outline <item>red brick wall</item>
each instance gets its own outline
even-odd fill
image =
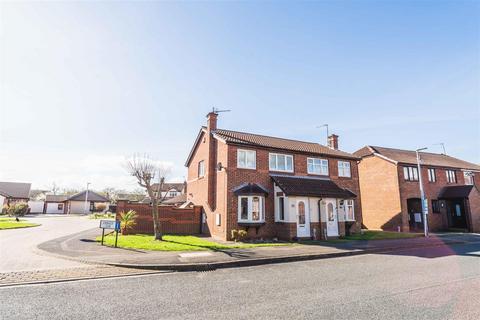
[[[201,233],[201,218],[202,206],[195,206],[192,208],[182,209],[171,206],[158,206],[162,232],[165,234],[197,234]],[[136,226],[132,229],[128,231],[128,234],[153,234],[153,225],[152,208],[149,204],[137,203],[131,203],[127,201],[118,201],[117,206],[117,212],[116,219],[119,219],[119,214],[124,211],[133,210],[137,213]]]

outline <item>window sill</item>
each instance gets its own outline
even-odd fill
[[[338,176],[339,179],[343,179],[350,180],[353,178],[351,176],[347,177],[349,176]]]
[[[292,171],[288,171],[278,170],[269,169],[270,172],[286,173],[290,173],[293,174],[296,172]]]
[[[265,224],[265,221],[257,222],[242,221],[239,221],[236,223],[240,226],[255,226],[253,227],[257,226],[260,226]]]
[[[245,170],[249,170],[254,171],[256,170],[256,168],[252,168],[242,167],[237,166],[237,169]]]
[[[329,174],[328,173],[326,174],[313,173],[307,172],[307,175],[315,176],[328,177],[329,177]]]

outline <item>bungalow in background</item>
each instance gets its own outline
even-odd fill
[[[31,187],[31,183],[7,182],[0,182],[0,209],[3,205],[7,205],[18,202],[24,202],[28,203],[30,198],[29,196]]]
[[[430,230],[435,231],[451,229],[474,232],[480,232],[480,166],[443,154],[420,152],[421,172],[418,172],[416,155],[415,151],[372,146],[367,146],[353,153],[362,159],[358,165],[360,181],[361,199],[364,225],[370,229],[413,231],[423,231],[423,219],[419,182],[420,174],[422,178],[425,195],[428,201],[428,225]]]
[[[88,214],[94,212],[104,211],[101,206],[108,209],[109,199],[93,191],[84,191],[71,196],[63,195],[47,195],[44,208],[44,213],[63,214]]]

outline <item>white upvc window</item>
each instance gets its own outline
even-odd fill
[[[294,171],[293,166],[293,156],[291,155],[279,154],[274,153],[270,153],[269,156],[269,169],[273,171],[292,172]]]
[[[464,171],[464,176],[465,184],[468,185],[474,185],[474,173],[470,171]]]
[[[434,168],[428,168],[428,181],[431,182],[436,182],[436,172]]]
[[[448,184],[449,183],[455,183],[457,182],[456,173],[454,170],[446,170],[446,175]]]
[[[238,196],[238,222],[255,223],[261,223],[265,221],[264,212],[264,197],[258,196]]]
[[[355,221],[354,208],[354,200],[346,200],[344,201],[345,219],[347,221]]]
[[[238,149],[237,152],[237,166],[238,168],[251,169],[256,169],[256,151],[252,150],[248,150]]]
[[[329,174],[328,167],[328,160],[324,159],[316,158],[307,158],[307,170],[308,174],[324,175],[328,175]]]
[[[171,190],[173,191],[169,191],[169,197],[176,197],[178,194],[176,190]]]
[[[407,167],[403,167],[404,171],[404,179],[408,181],[418,181],[418,169],[417,167],[405,166]]]
[[[198,177],[204,177],[205,175],[205,161],[203,160],[198,163]]]
[[[338,161],[338,173],[339,177],[351,177],[351,171],[350,162],[346,161]]]

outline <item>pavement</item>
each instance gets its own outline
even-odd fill
[[[134,249],[114,248],[100,245],[94,241],[95,237],[101,234],[99,229],[93,229],[76,234],[48,241],[39,245],[38,248],[56,256],[84,263],[146,269],[186,271],[196,271],[230,267],[236,267],[305,260],[330,258],[371,253],[378,253],[417,247],[433,247],[476,242],[480,242],[480,234],[434,234],[429,238],[418,238],[391,240],[359,241],[339,242],[313,242],[307,245],[282,246],[274,247],[261,247],[245,249],[234,249],[210,251],[186,252],[170,252],[138,250]]]
[[[87,280],[39,285],[29,285],[0,288],[0,319],[8,320],[37,319],[137,319],[331,319],[437,319],[480,319],[480,243],[407,249],[400,252],[380,253],[320,260],[314,260],[240,268],[228,268],[205,272],[178,272],[117,278]]]

